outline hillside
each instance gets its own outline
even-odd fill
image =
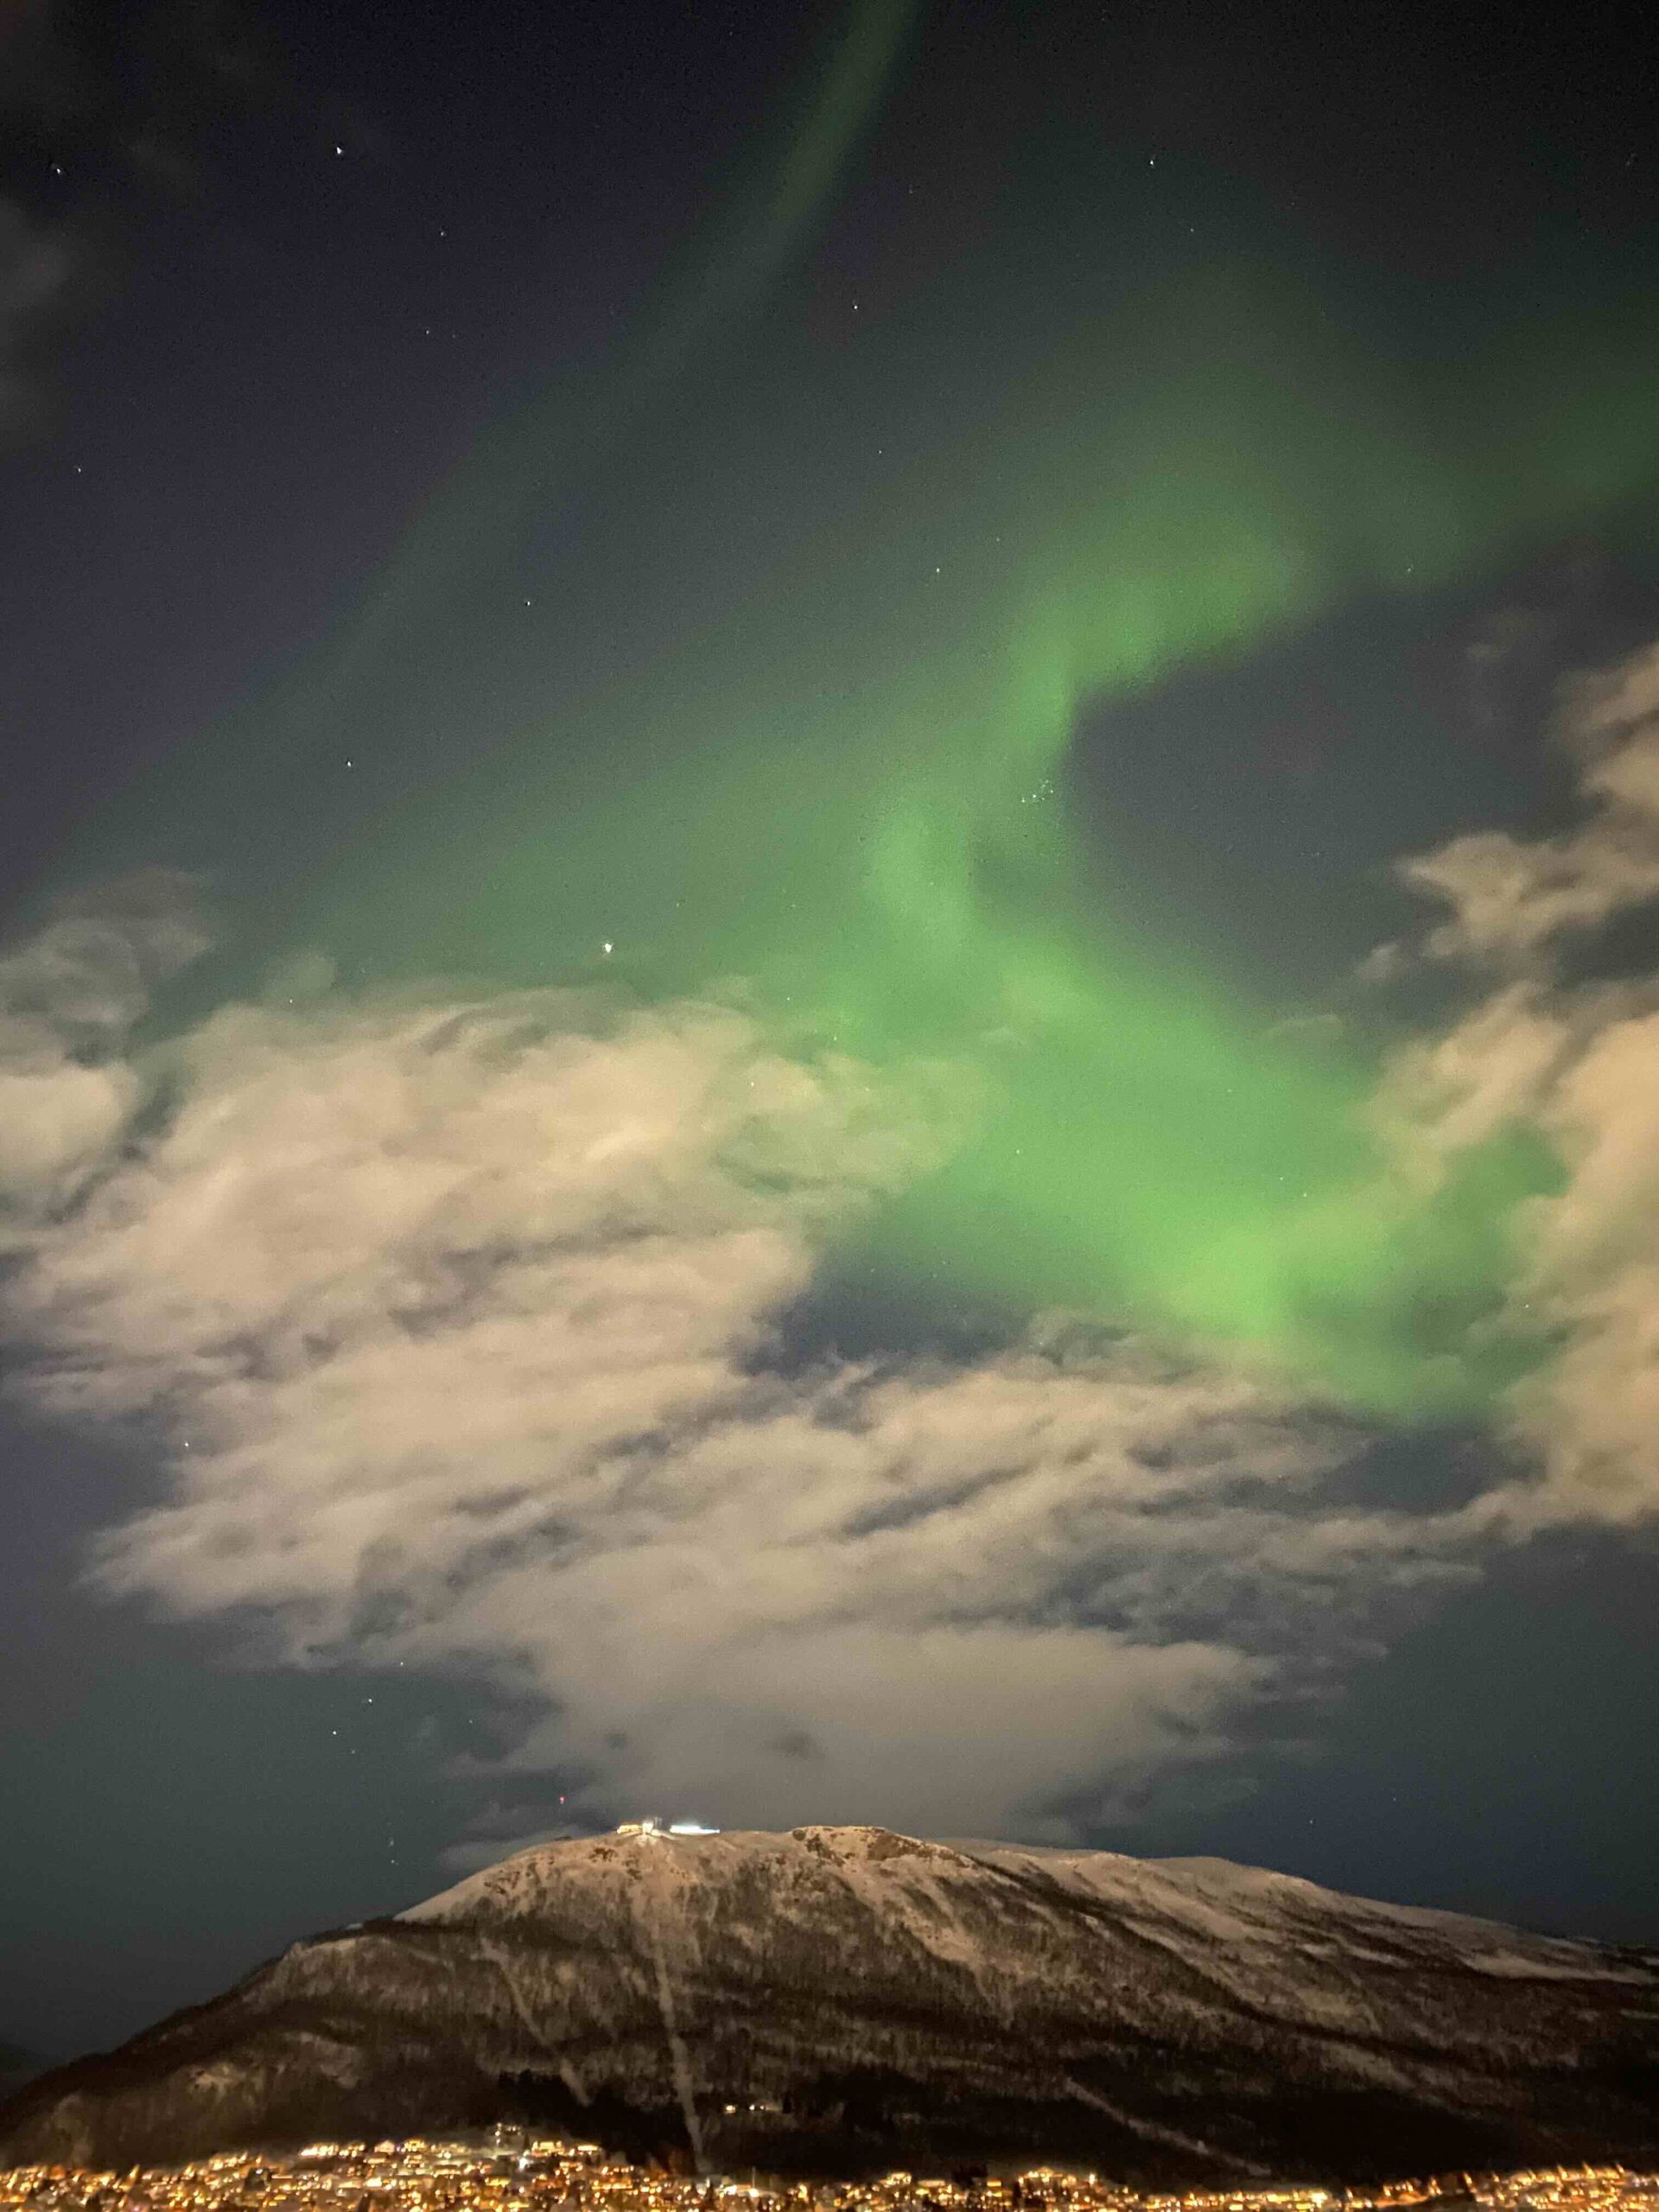
[[[461,2128],[505,2115],[573,2126],[622,2150],[691,2157],[713,2167],[832,2173],[968,2162],[1071,2160],[1137,2180],[1298,2173],[1337,2177],[1597,2158],[1659,2161],[1659,1956],[1528,1935],[1471,1918],[1367,1902],[1230,1863],[925,1841],[870,1828],[806,1827],[785,1834],[616,1835],[550,1844],[520,1854],[397,1916],[300,1942],[216,2000],[177,2015],[115,2051],[45,2075],[0,2111],[0,2158],[124,2166],[238,2145]]]

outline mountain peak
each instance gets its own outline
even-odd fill
[[[507,2118],[563,2128],[630,2152],[809,2175],[1066,2159],[1143,2184],[1261,2175],[1363,2182],[1414,2171],[1659,2158],[1659,1961],[1444,1913],[1370,1902],[1217,1859],[1141,1860],[1119,1854],[920,1838],[869,1824],[804,1824],[786,1832],[621,1833],[535,1845],[390,1919],[297,1944],[213,2003],[176,2016],[122,2049],[32,2082],[0,2116],[0,2158],[111,2167],[326,2137],[442,2133]]]
[[[903,1858],[918,1858],[970,1866],[973,1862],[948,1845],[918,1838],[877,1826],[813,1824],[797,1827],[788,1832],[791,1838],[820,1857],[834,1859],[876,1863]]]

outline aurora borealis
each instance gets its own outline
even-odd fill
[[[67,426],[22,448],[41,548],[28,664],[40,826],[20,830],[0,1009],[17,1457],[107,1449],[118,1468],[65,1512],[63,1612],[251,1657],[249,1698],[338,1695],[325,1757],[365,1754],[390,1801],[340,1784],[367,1838],[358,1905],[413,1848],[471,1854],[653,1803],[718,1821],[846,1816],[1283,1859],[1308,1846],[1316,1737],[1450,1593],[1498,1589],[1553,1545],[1646,1541],[1651,1052],[1659,465],[1651,226],[1624,75],[1569,50],[1549,74],[1473,23],[1421,50],[1382,28],[996,11],[858,1],[794,24],[625,10],[610,29],[505,20],[497,47],[345,8],[316,50],[276,4],[276,75],[205,130],[200,194],[157,215],[130,294],[62,353]],[[1363,1754],[1342,1769],[1351,1840],[1309,1872],[1433,1899]],[[1443,1897],[1534,1910],[1469,1875]],[[1538,1629],[1494,1630],[1497,1681]],[[383,1712],[410,1744],[369,1753]]]
[[[1588,325],[1567,305],[1506,331],[1489,315],[1451,360],[1427,346],[1380,363],[1342,298],[1342,275],[1287,229],[1127,283],[1109,252],[1020,334],[970,417],[855,491],[801,502],[779,449],[807,436],[823,372],[789,394],[755,486],[785,511],[715,554],[734,566],[701,617],[579,684],[567,671],[588,549],[525,550],[542,505],[581,499],[618,565],[662,528],[649,480],[731,467],[731,423],[670,451],[769,304],[717,334],[739,275],[717,246],[687,250],[715,303],[644,305],[639,333],[569,405],[537,400],[458,467],[311,674],[184,757],[156,807],[176,813],[181,785],[223,782],[236,815],[249,810],[246,753],[287,754],[296,722],[311,731],[297,798],[308,809],[319,754],[407,717],[437,731],[443,752],[390,809],[359,813],[258,927],[262,958],[324,954],[357,979],[446,973],[520,986],[593,979],[643,1004],[737,988],[785,1051],[847,1052],[886,1077],[942,1061],[955,1102],[937,1171],[859,1230],[861,1262],[914,1282],[953,1282],[1013,1318],[1054,1306],[1218,1341],[1357,1408],[1412,1418],[1476,1410],[1530,1355],[1491,1336],[1511,1266],[1513,1210],[1555,1176],[1545,1147],[1501,1131],[1434,1192],[1405,1185],[1366,1121],[1376,1066],[1363,1051],[1279,1033],[1249,985],[1157,943],[1116,881],[1111,842],[1079,837],[1067,766],[1078,722],[1189,666],[1236,658],[1358,597],[1433,594],[1602,524],[1646,531],[1659,442],[1642,380],[1654,315],[1640,297]],[[839,170],[812,146],[853,137],[864,103],[833,73],[825,103],[724,227],[783,284],[785,256],[755,238],[810,227],[803,166],[829,197]],[[952,321],[989,320],[1007,272],[969,268]],[[849,40],[889,53],[900,26],[865,11]],[[216,879],[228,825],[211,821],[199,850]],[[878,378],[910,334],[870,336]],[[592,448],[573,460],[572,405]],[[694,398],[674,397],[664,346]]]

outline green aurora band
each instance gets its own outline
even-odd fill
[[[928,1299],[978,1300],[1011,1320],[1053,1306],[1224,1349],[1363,1412],[1402,1419],[1477,1413],[1535,1351],[1498,1329],[1517,1200],[1552,1185],[1556,1165],[1522,1131],[1471,1153],[1427,1195],[1393,1173],[1368,1121],[1377,1067],[1362,1048],[1297,1041],[1242,988],[1153,944],[1069,799],[1066,761],[1081,715],[1202,660],[1240,654],[1363,596],[1425,593],[1489,573],[1591,524],[1639,527],[1659,465],[1650,307],[1574,308],[1392,360],[1326,285],[1262,249],[1144,276],[1003,346],[996,378],[893,465],[828,496],[812,460],[822,396],[749,402],[677,368],[658,422],[642,422],[626,369],[582,405],[556,395],[499,429],[435,499],[353,623],[296,685],[150,786],[149,821],[245,810],[249,758],[325,728],[331,753],[422,727],[459,733],[460,766],[434,749],[418,779],[271,894],[259,952],[323,947],[353,985],[439,973],[505,987],[585,980],[637,1005],[741,988],[781,1050],[849,1053],[894,1084],[925,1064],[949,1069],[969,1126],[948,1160],[859,1226],[830,1264]],[[688,546],[745,441],[772,512],[789,507],[791,450],[800,454],[802,522],[703,609],[579,677],[556,664],[603,616],[573,557],[538,588],[560,610],[527,648],[479,607],[515,594],[486,560],[569,493],[575,447],[606,496],[595,533]],[[871,343],[871,379],[964,325],[960,302],[925,303]],[[837,146],[844,150],[885,67],[866,58]]]

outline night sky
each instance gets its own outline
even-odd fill
[[[1358,1892],[1653,1943],[1659,1760],[1659,263],[1649,58],[1571,10],[1540,28],[1485,9],[494,7],[7,3],[0,7],[0,2038],[54,2058],[116,2040],[308,1932],[405,1904],[524,1842],[650,1812],[736,1827],[827,1820],[1238,1859]]]

